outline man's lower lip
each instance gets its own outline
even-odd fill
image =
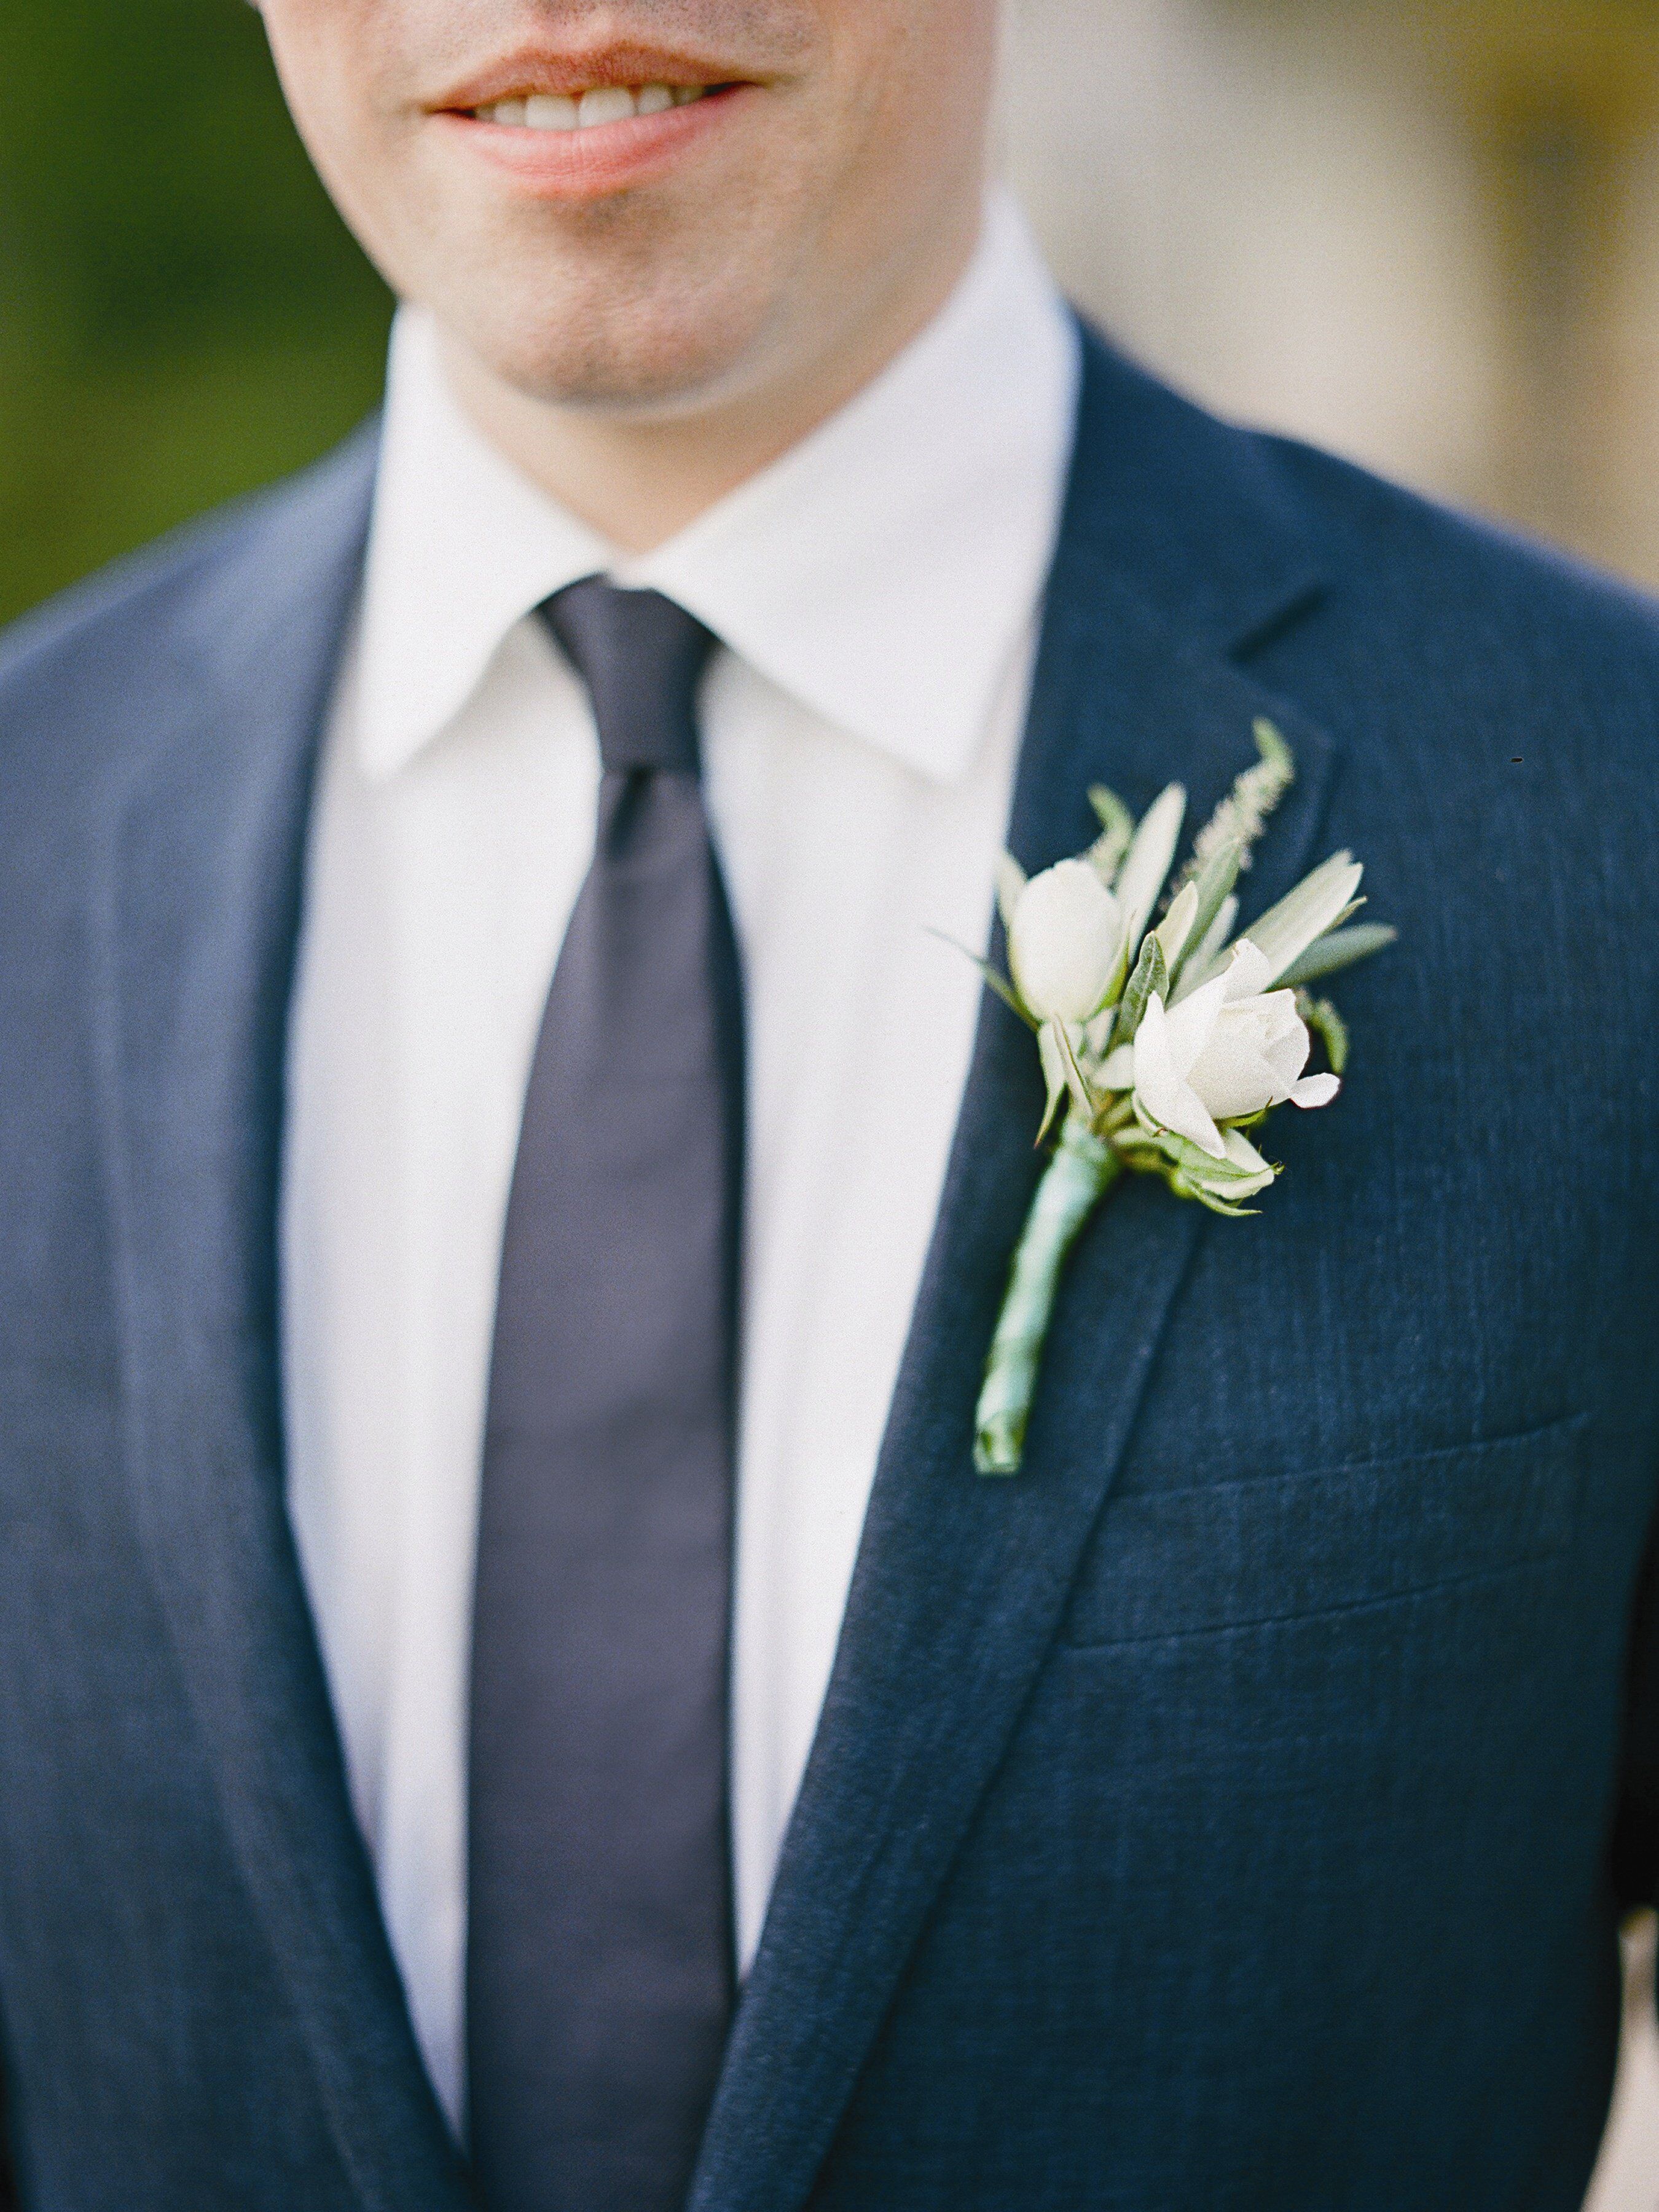
[[[445,111],[430,118],[459,143],[514,177],[526,190],[544,197],[574,199],[596,198],[647,179],[684,156],[759,89],[754,85],[726,86],[689,105],[584,130],[554,131],[483,122],[470,115]]]

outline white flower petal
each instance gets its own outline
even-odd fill
[[[1225,977],[1221,975],[1172,1009],[1167,1016],[1172,1061],[1178,1073],[1184,1079],[1204,1048],[1225,1003]]]
[[[1225,1158],[1225,1149],[1220,1134],[1200,1098],[1181,1078],[1170,1049],[1170,1022],[1159,995],[1154,993],[1149,1000],[1133,1047],[1136,1096],[1154,1123],[1185,1137],[1215,1158]]]
[[[1341,1088],[1340,1080],[1334,1074],[1328,1073],[1301,1079],[1289,1091],[1290,1103],[1305,1109],[1323,1107],[1335,1099]]]
[[[1212,1116],[1218,1121],[1244,1117],[1258,1113],[1273,1102],[1277,1088],[1273,1068],[1261,1050],[1261,1024],[1249,1018],[1231,1018],[1228,1009],[1216,1024],[1211,1036],[1188,1073],[1188,1080]]]
[[[1268,1021],[1270,1036],[1274,1039],[1304,1027],[1297,1008],[1297,993],[1289,989],[1278,989],[1261,995],[1255,1002]]]
[[[1122,936],[1120,904],[1086,862],[1068,859],[1031,879],[1018,896],[1008,931],[1010,965],[1013,981],[1026,1006],[1040,1018],[1080,1023],[1094,1014],[1109,984]]]
[[[1264,993],[1273,978],[1267,958],[1248,936],[1232,948],[1231,963],[1224,973],[1227,1001],[1231,1004]]]
[[[1305,1026],[1297,1018],[1291,1026],[1279,1029],[1267,1036],[1264,1055],[1274,1075],[1276,1101],[1285,1099],[1301,1074],[1311,1051],[1311,1040]]]
[[[1311,1042],[1307,1028],[1296,1012],[1294,993],[1281,991],[1227,1002],[1221,1008],[1199,1053],[1185,1071],[1188,1081],[1217,1121],[1247,1117],[1288,1097],[1309,1057]],[[1224,989],[1231,987],[1230,975],[1218,979]],[[1178,1023],[1186,1009],[1182,1006],[1171,1019]]]

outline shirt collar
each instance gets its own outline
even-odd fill
[[[953,781],[971,764],[1014,654],[1028,636],[1052,554],[1073,432],[1080,350],[1078,332],[1011,200],[994,194],[975,260],[943,313],[871,385],[794,448],[649,556],[627,560],[519,472],[471,424],[447,388],[432,324],[421,311],[401,309],[393,329],[385,429],[367,564],[356,673],[357,742],[370,777],[395,775],[461,712],[512,628],[562,586],[597,571],[673,596],[756,670],[831,723],[939,781]]]

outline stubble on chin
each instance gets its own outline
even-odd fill
[[[780,217],[779,194],[739,185],[728,189],[718,207],[689,210],[612,204],[565,213],[538,238],[517,238],[490,258],[489,284],[468,288],[473,297],[432,302],[451,330],[495,374],[530,398],[582,408],[649,409],[710,391],[765,342],[805,253]]]

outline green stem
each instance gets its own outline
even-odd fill
[[[1018,1474],[1042,1348],[1064,1264],[1085,1223],[1122,1170],[1122,1162],[1113,1148],[1075,1117],[1067,1120],[1053,1158],[1042,1180],[1014,1258],[1011,1279],[989,1354],[976,1416],[975,1466],[981,1475],[1010,1476]]]

